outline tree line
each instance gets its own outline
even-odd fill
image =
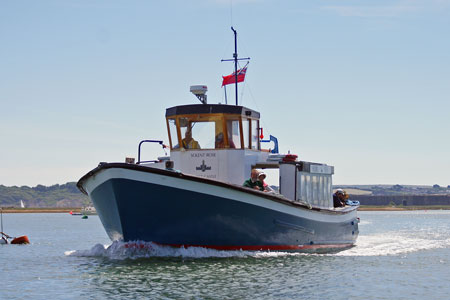
[[[79,207],[91,205],[90,199],[86,195],[82,194],[76,186],[76,182],[70,182],[61,185],[57,184],[51,186],[37,185],[36,187],[22,186],[20,187],[16,186],[8,187],[0,184],[0,207],[20,207],[23,200],[25,207],[35,208],[54,207]]]

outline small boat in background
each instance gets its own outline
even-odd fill
[[[3,234],[2,232],[0,240],[0,244],[7,244],[8,242],[6,238],[6,237],[3,236]]]
[[[11,244],[29,244],[30,242],[27,236],[22,236],[14,238],[11,242]]]
[[[84,206],[86,207],[82,207],[81,212],[82,215],[96,215],[97,213],[96,209],[94,208],[96,207],[90,206]]]
[[[95,207],[91,206],[86,206],[81,208],[80,212],[76,212],[70,211],[69,214],[71,214],[73,216],[83,216],[83,218],[83,219],[86,219],[89,214],[90,215],[97,215],[97,211],[96,211]],[[86,218],[84,218],[84,216],[86,216]]]
[[[12,239],[10,243],[11,244],[29,244],[30,242],[27,236],[12,237],[7,234],[3,232],[3,217],[2,210],[0,207],[0,217],[1,223],[0,240],[0,244],[9,244],[8,239]]]
[[[1,236],[0,240],[0,244],[9,244],[7,243],[14,244],[30,244],[30,242],[27,236],[13,237],[11,237],[3,232],[0,232]],[[12,239],[11,242],[8,242],[8,239]]]

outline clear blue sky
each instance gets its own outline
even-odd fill
[[[167,107],[198,102],[188,91],[191,84],[207,84],[210,103],[224,102],[221,76],[232,73],[233,64],[219,62],[223,58],[231,58],[233,51],[232,24],[238,31],[238,55],[251,57],[242,99],[243,105],[260,111],[265,132],[278,137],[281,151],[295,153],[303,160],[327,163],[335,166],[334,184],[450,184],[450,0],[362,1],[281,1],[259,0],[237,1],[204,0],[182,1],[29,0],[25,1],[0,1],[0,185],[48,185],[77,180],[101,161],[123,161],[126,156],[137,156],[137,143],[143,139],[167,139],[164,114]],[[146,160],[164,154],[161,148],[148,146],[144,150]]]

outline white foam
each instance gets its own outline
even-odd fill
[[[196,258],[219,257],[243,257],[256,254],[255,252],[243,251],[222,251],[211,249],[202,248],[202,247],[177,248],[166,246],[162,246],[149,242],[139,242],[126,243],[115,241],[110,246],[98,244],[93,247],[89,250],[78,250],[66,251],[64,255],[73,256],[96,257],[106,257],[112,259],[133,259],[149,257],[177,257]]]
[[[362,220],[359,222],[359,226],[366,225],[370,225],[373,223],[370,221],[366,220]]]
[[[96,244],[89,250],[74,250],[66,251],[65,255],[69,256],[90,257],[104,257],[118,260],[157,257],[170,257],[193,258],[209,258],[213,257],[217,258],[238,257],[270,258],[288,256],[293,256],[308,255],[303,253],[287,252],[252,251],[244,251],[240,250],[234,251],[226,251],[211,249],[200,247],[177,248],[166,246],[162,246],[149,242],[139,242],[125,243],[116,241],[109,245]]]
[[[221,258],[234,257],[273,258],[288,256],[317,255],[292,252],[247,251],[223,251],[198,247],[178,248],[158,245],[150,242],[138,242],[125,243],[116,241],[109,245],[96,244],[89,250],[76,250],[66,251],[65,255],[70,256],[93,257],[104,257],[112,259],[131,259],[155,257],[207,258],[212,257],[217,257]],[[326,255],[349,256],[377,256],[398,255],[425,250],[450,247],[450,240],[447,236],[441,237],[435,233],[412,234],[411,232],[400,232],[386,232],[382,234],[364,235],[359,236],[355,247],[333,254],[324,254]]]
[[[346,256],[376,256],[397,255],[420,251],[433,249],[450,247],[450,239],[440,239],[435,236],[420,237],[420,235],[414,236],[406,232],[385,232],[387,233],[364,236],[363,234],[359,236],[355,247],[335,254],[335,255]]]

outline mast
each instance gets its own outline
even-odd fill
[[[237,74],[238,68],[237,70],[239,60],[250,60],[250,58],[238,58],[237,47],[237,32],[232,26],[231,29],[233,31],[234,35],[234,39],[235,49],[233,55],[233,59],[223,59],[220,61],[234,61],[235,67],[235,72],[234,70],[235,78],[235,89],[236,107],[238,104],[238,72]]]
[[[234,33],[235,51],[233,54],[234,61],[235,65],[235,89],[236,107],[238,104],[238,83],[237,64],[238,59],[237,48],[237,33],[236,31],[232,26],[231,29]]]

